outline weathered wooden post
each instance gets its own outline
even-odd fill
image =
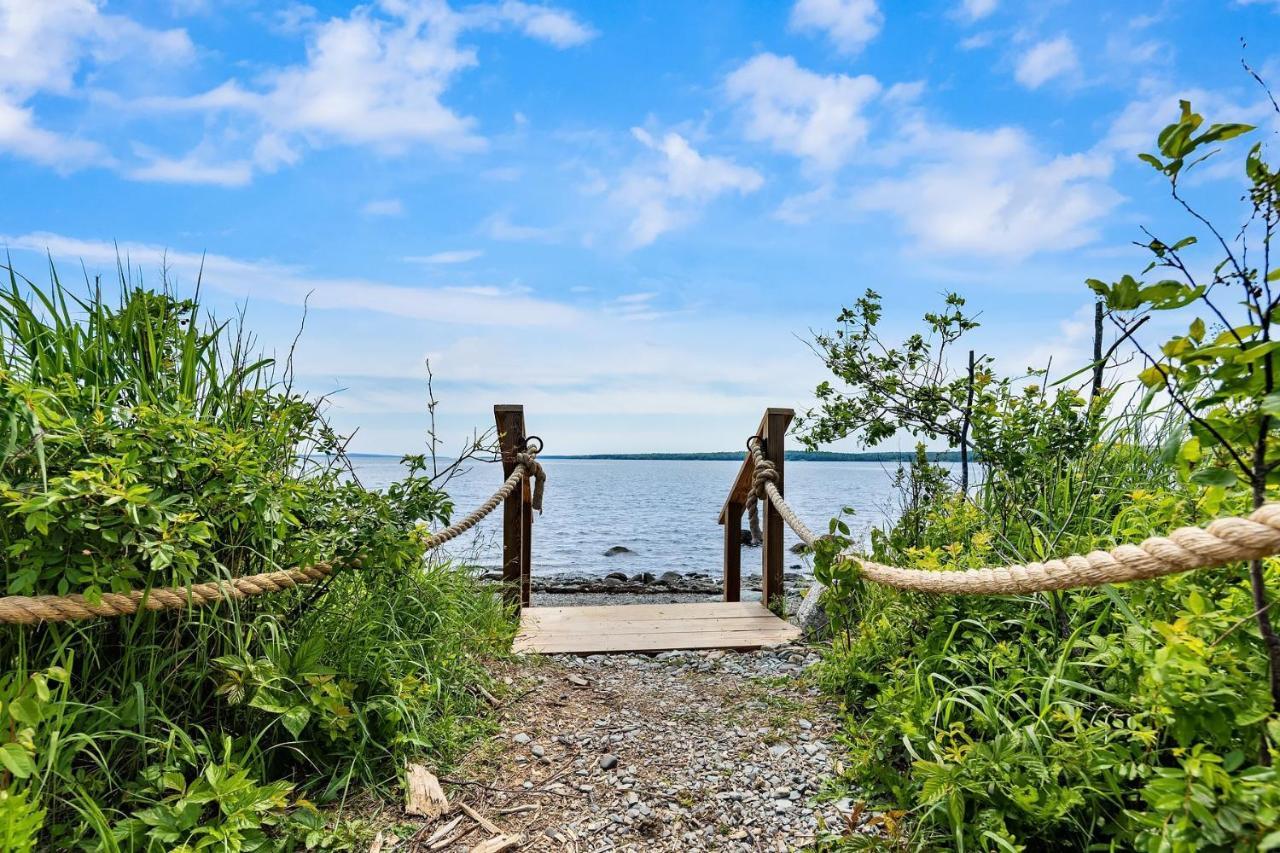
[[[503,503],[503,570],[504,598],[508,604],[524,607],[530,604],[532,504],[529,480],[526,476],[519,487]],[[522,405],[499,405],[494,406],[495,420],[500,448],[504,479],[511,476],[516,464],[516,455],[524,449],[526,432]]]
[[[784,604],[784,520],[771,501],[764,500],[763,538],[762,549],[762,604],[771,609]],[[780,494],[785,495],[784,483],[785,433],[794,415],[794,410],[770,408],[766,412],[759,433],[764,443],[764,455],[773,465],[777,474],[775,484]]]
[[[723,525],[724,556],[723,561],[724,601],[740,601],[741,577],[742,517],[753,487],[754,456],[748,451],[727,496],[718,520]],[[783,571],[784,561],[783,520],[769,500],[762,500],[765,507],[765,521],[762,548],[762,604],[767,607],[783,600]],[[770,408],[766,412],[754,436],[762,440],[766,459],[772,461],[777,471],[777,487],[782,493],[783,485],[784,435],[795,413],[792,409]]]
[[[745,504],[731,495],[725,506],[721,516],[723,527],[724,553],[723,558],[723,599],[727,602],[739,602],[741,595],[741,524]]]

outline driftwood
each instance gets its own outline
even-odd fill
[[[424,816],[430,819],[438,818],[449,810],[449,805],[445,794],[437,778],[423,766],[418,764],[407,764],[406,769],[406,809],[407,814]]]

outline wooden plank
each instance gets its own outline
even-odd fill
[[[724,506],[721,510],[719,517],[719,523],[724,524],[728,504],[732,502],[745,503],[746,499],[749,494],[754,470],[753,456],[744,449],[745,457],[732,485]],[[794,417],[794,410],[787,408],[768,408],[765,413],[754,435],[764,436],[767,423],[770,415],[781,415],[784,419],[788,426]]]
[[[763,613],[757,602],[727,603],[723,602],[697,602],[653,604],[546,607],[529,607],[522,615],[522,621],[549,621],[555,619],[567,619],[571,620],[620,618],[641,619],[678,619],[721,618],[738,613],[745,617],[759,618],[772,614]]]
[[[557,625],[522,625],[521,632],[529,636],[560,637],[602,633],[610,635],[657,633],[687,633],[699,631],[715,632],[766,631],[776,628],[778,624],[763,620],[733,619],[710,619],[692,623],[676,620],[639,620],[587,621]]]
[[[516,653],[559,654],[597,654],[705,649],[746,650],[786,644],[800,638],[799,629],[789,631],[720,633],[716,632],[695,632],[637,635],[624,635],[615,637],[525,638],[512,647]]]
[[[524,605],[523,584],[522,548],[520,533],[523,500],[521,490],[517,489],[503,503],[503,574],[504,598],[508,605],[520,606]],[[495,420],[499,441],[504,480],[511,475],[516,463],[516,454],[522,449],[525,433],[523,409],[521,405],[498,404],[494,408]]]
[[[681,649],[749,649],[783,644],[797,640],[802,631],[754,603],[711,603],[534,608],[522,611],[520,631],[512,647],[518,653],[556,654],[561,653],[586,654],[636,651],[651,652]]]
[[[741,565],[742,543],[741,532],[742,518],[745,508],[743,503],[729,501],[723,511],[723,597],[725,602],[739,602],[741,598]]]
[[[784,520],[771,501],[763,499],[762,588],[761,602],[769,609],[781,605],[784,599],[783,581],[785,557]],[[765,415],[762,435],[765,443],[764,454],[776,469],[777,479],[775,484],[779,492],[785,496],[785,433],[794,414],[789,410],[777,410],[771,409]]]

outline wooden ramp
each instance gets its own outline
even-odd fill
[[[515,653],[536,654],[587,654],[664,651],[694,649],[753,649],[784,644],[800,639],[800,629],[771,613],[757,602],[707,603],[563,607],[527,607],[522,610],[520,630],[513,644]]]

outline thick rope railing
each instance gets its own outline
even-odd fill
[[[333,573],[338,568],[328,562],[307,567],[269,572],[236,578],[169,588],[155,588],[124,593],[103,593],[95,604],[80,594],[27,596],[9,596],[0,598],[0,623],[29,625],[44,622],[56,622],[131,615],[141,609],[154,611],[207,605],[219,601],[243,599],[265,593],[274,592],[317,581]],[[466,517],[429,537],[424,545],[428,550],[436,548],[468,531],[511,495],[525,477],[533,478],[534,484],[531,503],[534,509],[541,511],[546,474],[531,450],[516,455],[516,464],[511,474],[502,485],[487,501]]]
[[[1145,580],[1198,569],[1209,568],[1280,554],[1280,503],[1265,504],[1246,517],[1220,518],[1203,527],[1184,527],[1173,530],[1166,536],[1151,537],[1136,545],[1124,544],[1107,551],[1100,550],[1047,561],[959,571],[937,571],[899,568],[867,560],[846,549],[837,559],[856,564],[865,579],[899,589],[939,594],[982,595],[1019,594]],[[753,459],[753,489],[762,500],[767,498],[800,539],[812,548],[819,539],[796,515],[777,487],[778,474],[775,466],[765,457],[758,437],[747,442]]]

